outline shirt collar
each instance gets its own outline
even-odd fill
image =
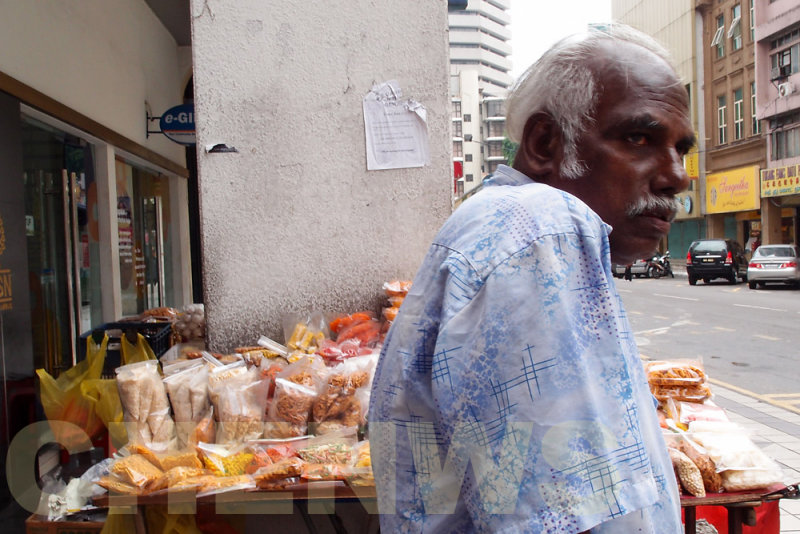
[[[520,172],[508,166],[501,164],[496,169],[491,178],[485,181],[484,186],[508,185],[513,186],[523,185],[533,183],[532,179]]]
[[[503,185],[516,186],[524,185],[536,182],[524,174],[506,165],[500,164],[496,169],[491,178],[487,179],[484,183],[484,187],[491,186],[499,186]],[[611,225],[602,221],[607,233],[610,234],[613,229]],[[587,208],[594,212],[587,205]]]

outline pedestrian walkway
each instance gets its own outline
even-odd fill
[[[783,482],[787,485],[800,483],[800,414],[772,405],[762,399],[751,397],[712,383],[712,390],[714,394],[714,402],[724,409],[731,420],[745,429],[754,443],[766,454],[779,463],[783,471]],[[800,499],[782,499],[779,504],[781,512],[781,534],[800,534]]]

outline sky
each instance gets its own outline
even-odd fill
[[[511,19],[512,75],[515,79],[548,48],[562,37],[585,29],[588,23],[611,21],[611,0],[511,0],[510,13]]]

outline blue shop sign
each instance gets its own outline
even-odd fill
[[[182,145],[195,145],[195,141],[194,104],[183,104],[171,108],[162,114],[159,123],[160,129],[163,134],[171,140]]]

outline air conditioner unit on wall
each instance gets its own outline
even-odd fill
[[[782,83],[777,85],[779,97],[786,97],[794,92],[794,88],[793,84],[786,82],[788,83]]]

